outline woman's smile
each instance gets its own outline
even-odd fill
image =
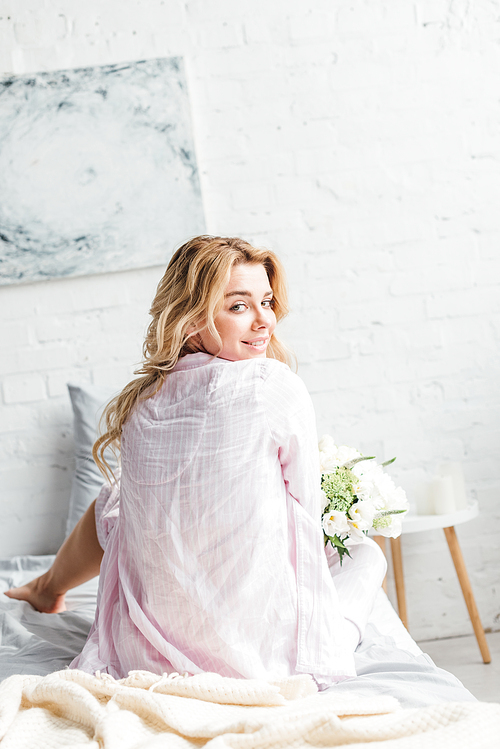
[[[246,344],[255,347],[260,347],[264,346],[267,347],[267,345],[269,338],[268,337],[264,338],[258,339],[254,341],[244,341],[242,342]]]

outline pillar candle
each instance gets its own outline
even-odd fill
[[[434,514],[434,508],[430,500],[429,486],[428,481],[417,485],[414,490],[413,494],[414,494],[417,515],[425,515]]]
[[[455,498],[456,509],[461,510],[467,508],[467,498],[463,468],[460,462],[450,462],[446,463],[442,463],[438,468],[438,474],[442,477],[451,477],[452,479]]]
[[[453,480],[451,476],[443,476],[445,477],[436,476],[431,481],[429,485],[429,497],[431,506],[434,510],[434,514],[445,514],[453,512],[457,509],[456,507],[454,491]]]

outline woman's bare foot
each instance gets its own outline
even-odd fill
[[[35,610],[44,613],[59,613],[66,610],[65,599],[65,595],[54,593],[50,588],[50,579],[47,572],[42,577],[37,578],[25,585],[17,588],[13,588],[5,592],[5,595],[13,599],[26,601],[32,605]]]

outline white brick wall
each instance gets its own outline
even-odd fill
[[[500,495],[499,363],[500,324],[499,101],[498,2],[377,1],[283,0],[107,0],[0,0],[0,72],[22,73],[182,54],[186,60],[208,230],[242,236],[278,249],[288,266],[293,310],[282,334],[297,351],[301,371],[317,407],[319,430],[385,458],[399,456],[393,472],[411,493],[444,460],[462,460],[470,495],[479,498],[482,516],[458,530],[485,627],[500,628]],[[62,538],[71,471],[71,416],[64,382],[77,380],[120,385],[138,363],[148,308],[161,268],[0,288],[0,462],[2,515],[0,554],[53,551]],[[403,538],[411,631],[419,638],[470,632],[470,626],[441,532]]]

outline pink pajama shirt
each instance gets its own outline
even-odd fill
[[[325,553],[320,522],[321,501],[316,427],[312,403],[303,383],[285,364],[265,358],[231,362],[199,353],[183,357],[155,396],[139,403],[123,427],[121,450],[122,470],[119,486],[103,486],[96,507],[98,535],[105,552],[102,561],[96,617],[84,649],[70,666],[94,673],[97,669],[118,678],[137,668],[158,673],[211,671],[225,676],[269,679],[309,672],[322,686],[355,675],[353,653],[385,571],[385,561],[377,546],[367,539],[340,570],[335,555]]]

